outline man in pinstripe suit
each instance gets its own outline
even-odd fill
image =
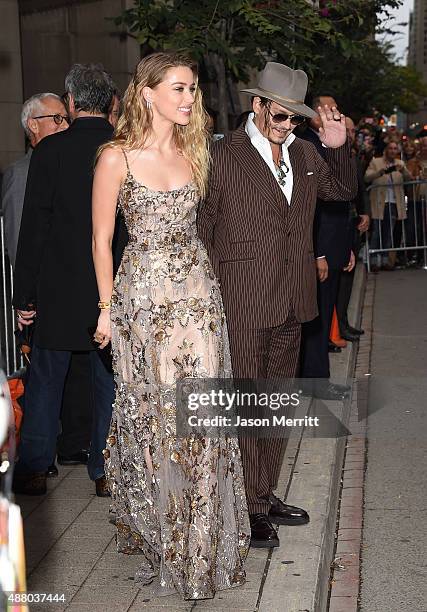
[[[199,234],[207,249],[221,286],[229,332],[233,371],[235,378],[258,379],[293,379],[296,374],[300,347],[301,323],[315,318],[317,314],[315,266],[312,241],[314,212],[318,196],[325,200],[347,200],[354,196],[357,186],[346,137],[345,118],[334,108],[321,109],[321,139],[327,150],[325,162],[312,144],[296,138],[292,133],[295,126],[317,113],[304,104],[307,82],[306,73],[269,61],[261,74],[257,88],[244,91],[252,96],[253,111],[246,124],[214,145],[212,152],[213,162],[208,196],[200,207],[198,223]],[[239,437],[245,475],[245,484],[252,531],[252,546],[273,547],[280,544],[272,523],[294,525],[308,522],[309,516],[304,510],[285,504],[272,493],[277,486],[285,444],[285,439]]]

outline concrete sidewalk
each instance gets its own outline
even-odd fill
[[[218,594],[213,601],[183,602],[179,597],[153,598],[150,587],[138,588],[134,582],[134,574],[139,562],[138,556],[119,555],[115,550],[114,535],[115,529],[108,521],[109,500],[97,498],[84,468],[60,468],[60,478],[49,480],[49,494],[42,498],[17,497],[24,516],[28,575],[28,591],[65,594],[65,602],[30,606],[31,611],[64,610],[71,612],[122,612],[146,610],[183,610],[253,612],[318,612],[326,610],[331,562],[333,553],[338,496],[345,439],[313,439],[307,430],[290,439],[283,465],[278,493],[290,503],[306,508],[312,519],[305,527],[279,527],[281,547],[273,550],[251,549],[246,565],[247,581],[243,587]],[[356,348],[351,345],[340,354],[332,356],[333,381],[344,383],[352,380]],[[364,270],[361,265],[357,270],[350,315],[353,324],[358,321],[364,284]],[[345,422],[351,399],[345,402],[329,402],[328,407]]]

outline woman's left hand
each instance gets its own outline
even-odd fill
[[[104,309],[100,311],[98,319],[97,327],[94,336],[94,341],[99,344],[99,348],[102,349],[106,347],[111,340],[111,330],[110,309]]]

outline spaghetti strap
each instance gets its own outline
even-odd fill
[[[127,156],[123,148],[122,151],[122,152],[124,156],[127,169],[128,173],[130,173],[130,170]]]

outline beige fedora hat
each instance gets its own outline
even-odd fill
[[[257,87],[253,89],[244,89],[240,92],[256,96],[263,97],[273,101],[282,106],[298,114],[311,118],[317,117],[317,113],[307,106],[304,102],[308,84],[308,78],[306,73],[301,70],[294,70],[285,65],[273,62],[268,62],[260,74]]]

